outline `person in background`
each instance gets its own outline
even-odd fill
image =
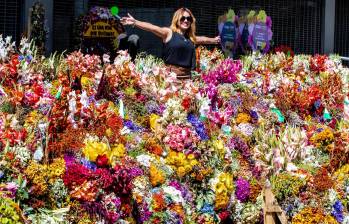
[[[212,38],[201,36],[196,36],[196,19],[190,10],[186,8],[180,8],[174,13],[170,27],[160,27],[147,22],[140,21],[133,18],[129,13],[127,17],[120,18],[123,25],[130,25],[153,33],[162,39],[163,45],[163,59],[169,71],[176,73],[178,79],[191,79],[191,70],[194,70],[196,65],[196,58],[195,45],[206,44],[220,44],[220,36]]]
[[[139,36],[135,34],[132,34],[128,36],[127,35],[126,33],[123,33],[119,35],[118,40],[119,41],[118,50],[127,50],[133,61],[135,59],[138,52],[140,46],[139,41]]]

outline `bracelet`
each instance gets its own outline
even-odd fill
[[[132,28],[135,28],[136,22],[137,21],[135,21],[132,26]]]

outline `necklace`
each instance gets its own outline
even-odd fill
[[[188,39],[185,37],[186,36],[180,33],[177,33],[183,38],[184,42],[188,42]]]

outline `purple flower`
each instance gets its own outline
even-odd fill
[[[248,200],[250,192],[250,185],[248,181],[240,177],[239,177],[237,181],[236,182],[236,189],[235,193],[236,197],[239,201],[244,202],[247,200]]]
[[[250,152],[249,147],[245,141],[241,138],[237,136],[238,137],[235,137],[231,138],[229,146],[240,152],[240,153],[245,159],[249,159],[251,157],[251,153]]]
[[[140,209],[140,223],[143,223],[149,220],[152,215],[152,213],[153,212],[149,211],[149,209],[146,203],[143,203],[140,207],[139,205]]]
[[[67,170],[69,166],[75,163],[75,157],[71,154],[65,154],[64,157],[66,168]]]
[[[316,109],[317,109],[321,106],[321,102],[318,98],[317,102],[316,100],[314,104],[315,108]]]
[[[137,126],[138,125],[136,125],[130,120],[124,120],[123,125],[125,126],[132,131],[135,132],[142,130],[142,128]]]
[[[143,175],[143,170],[141,168],[137,167],[133,167],[128,170],[129,174],[129,175],[131,178],[135,178],[135,177]]]
[[[258,113],[255,111],[251,110],[250,112],[250,116],[254,119],[258,119]]]
[[[198,117],[193,114],[189,114],[187,118],[188,122],[194,127],[196,132],[199,136],[201,140],[208,140],[209,138],[206,131],[204,124],[200,120]]]
[[[201,212],[203,213],[214,214],[214,210],[213,205],[206,203],[204,203],[204,205],[200,211]]]
[[[333,210],[334,209],[331,214],[334,216],[337,221],[341,223],[341,221],[342,223],[344,219],[343,212],[343,206],[340,200],[337,200],[333,206]]]

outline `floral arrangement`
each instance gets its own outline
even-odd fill
[[[47,58],[38,56],[34,45],[22,40],[18,48],[7,38],[0,37],[0,221],[6,223],[199,223],[261,223],[263,204],[263,189],[268,183],[290,223],[324,222],[331,223],[347,223],[349,219],[349,164],[348,150],[349,140],[349,125],[346,113],[348,90],[347,70],[335,56],[286,55],[282,53],[265,55],[256,53],[245,57],[240,61],[225,59],[219,51],[201,48],[199,52],[201,66],[195,79],[179,83],[174,73],[168,73],[160,59],[142,54],[132,61],[126,52],[120,52],[113,62],[107,55],[101,57],[78,52]]]

